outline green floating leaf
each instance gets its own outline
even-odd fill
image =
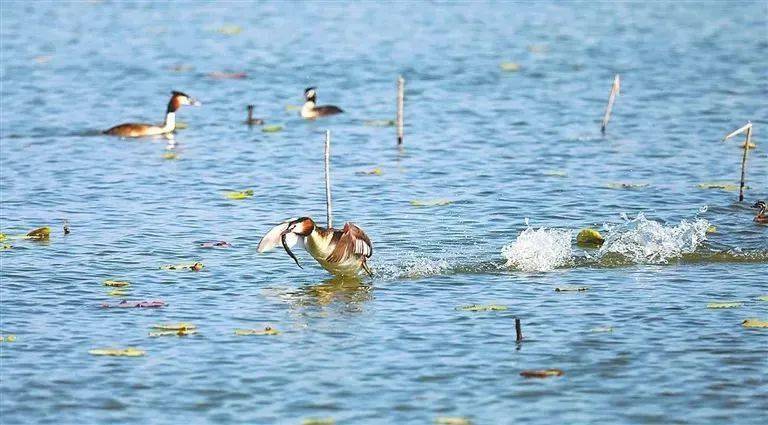
[[[307,418],[302,421],[302,425],[335,425],[336,421],[332,418]]]
[[[162,158],[166,160],[175,160],[179,159],[179,155],[177,153],[173,152],[165,152],[167,153],[163,153]]]
[[[303,107],[299,105],[294,105],[288,104],[290,105],[286,105],[285,110],[288,111],[297,111],[301,109]]]
[[[734,308],[738,308],[742,306],[742,302],[710,302],[712,303],[708,303],[706,307],[710,309],[721,309]]]
[[[225,197],[232,200],[240,200],[252,197],[254,195],[254,191],[250,189],[243,191],[233,191],[225,192]]]
[[[525,370],[519,373],[522,376],[528,378],[543,378],[560,376],[565,375],[563,371],[559,369],[546,369],[542,370]]]
[[[500,64],[500,66],[501,70],[505,72],[515,72],[520,71],[521,67],[518,63],[512,62],[504,62]]]
[[[277,335],[281,333],[279,331],[270,327],[266,327],[263,329],[235,329],[234,333],[239,336],[260,335]]]
[[[602,245],[605,240],[598,230],[589,228],[581,229],[576,238],[578,246],[587,247],[598,247]]]
[[[643,188],[649,186],[647,183],[610,183],[606,185],[608,186],[606,187],[613,189],[634,189]]]
[[[95,349],[89,350],[89,354],[97,356],[115,356],[136,357],[143,356],[147,353],[143,350],[132,348],[119,349],[111,348],[107,348],[105,349]]]
[[[103,282],[104,286],[115,287],[125,287],[130,286],[130,283],[126,281],[106,280]]]
[[[564,171],[560,170],[548,170],[550,171],[546,171],[543,173],[545,176],[560,177],[566,177],[567,175],[568,174]]]
[[[751,318],[744,320],[742,323],[743,326],[749,328],[768,328],[768,321],[764,321],[759,319]]]
[[[503,311],[509,309],[503,305],[469,305],[467,306],[458,307],[457,310],[468,311]]]
[[[263,127],[262,128],[262,132],[268,133],[272,133],[279,132],[283,130],[283,126],[277,125],[267,125]]]
[[[462,417],[438,417],[434,420],[436,425],[470,425],[473,423],[469,419]]]
[[[16,336],[11,334],[11,335],[4,336],[0,336],[0,342],[15,342],[16,340]]]
[[[614,328],[610,326],[607,326],[603,327],[598,327],[590,329],[591,332],[602,333],[609,332],[613,332],[613,330]]]
[[[42,227],[33,230],[26,234],[26,238],[30,239],[45,240],[49,239],[51,230],[50,227]]]
[[[115,289],[107,293],[107,295],[115,297],[120,297],[129,295],[128,294],[128,292],[122,289]]]
[[[203,269],[204,265],[198,261],[194,263],[170,264],[164,265],[159,268],[165,270],[177,271],[184,270],[199,271]]]
[[[377,120],[366,120],[363,125],[374,127],[388,127],[397,125],[395,120],[389,120],[379,119]]]
[[[367,171],[359,171],[355,174],[362,175],[374,175],[379,176],[383,174],[383,172],[381,168],[378,167]]]
[[[422,207],[443,206],[452,204],[454,201],[446,199],[438,199],[434,200],[414,200],[410,201],[411,206]]]
[[[186,122],[178,121],[177,121],[175,125],[175,129],[177,130],[182,129],[186,129],[188,128],[188,124]]]
[[[588,290],[589,288],[588,287],[568,286],[560,286],[562,287],[557,287],[555,288],[555,292],[583,292]]]
[[[178,330],[165,330],[161,331],[149,332],[149,337],[175,336],[185,336],[194,334],[198,333],[196,329],[180,329]]]
[[[768,295],[761,295],[763,296],[759,296],[756,298],[760,301],[764,301],[768,302]]]
[[[228,35],[236,35],[242,32],[242,28],[240,26],[236,25],[224,25],[215,30],[221,34]]]
[[[725,182],[713,182],[709,183],[701,183],[697,186],[702,189],[717,189],[727,191],[735,191],[739,190],[739,185]],[[748,185],[744,188],[749,189]]]
[[[709,234],[713,234],[717,232],[717,227],[713,225],[711,225],[706,229],[706,233]]]
[[[4,233],[0,233],[0,241],[4,241],[7,237]]]
[[[194,324],[185,322],[181,322],[177,323],[173,323],[153,325],[152,328],[155,329],[168,331],[191,330],[198,328]]]
[[[3,244],[1,245],[0,246],[0,250],[9,250],[13,248],[13,246],[9,244]]]

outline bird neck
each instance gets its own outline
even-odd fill
[[[163,127],[163,130],[169,132],[174,130],[175,128],[176,123],[175,118],[175,112],[168,111],[170,112],[167,112]]]

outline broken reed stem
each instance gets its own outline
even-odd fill
[[[741,173],[739,197],[739,202],[742,202],[744,198],[744,194],[746,174],[746,164],[748,153],[750,147],[752,134],[752,124],[749,120],[747,124],[725,136],[722,141],[725,141],[739,134],[746,132],[746,139],[743,148],[744,150],[742,160],[741,169]]]
[[[405,81],[403,77],[399,75],[397,82],[397,112],[396,119],[397,133],[397,137],[398,145],[402,145],[403,141],[404,107],[404,85]]]
[[[515,318],[516,341],[516,342],[519,343],[523,340],[523,337],[521,327],[521,322],[519,318]]]
[[[610,93],[604,116],[602,122],[601,129],[601,133],[605,134],[608,123],[609,122],[613,106],[616,97],[620,91],[620,79],[619,74],[616,74],[614,78],[613,84]]]
[[[327,228],[332,228],[332,202],[331,197],[330,174],[330,130],[326,130],[325,143],[325,182],[326,196],[327,218]]]
[[[752,130],[751,124],[746,131],[746,141],[744,146],[744,150],[742,159],[741,170],[740,188],[739,195],[739,202],[742,202],[744,198],[745,181],[746,171],[746,163],[749,149],[750,149]]]

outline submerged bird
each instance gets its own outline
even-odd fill
[[[758,200],[752,207],[758,209],[758,214],[754,217],[754,221],[761,224],[768,224],[768,207],[764,201]]]
[[[261,119],[257,118],[253,118],[253,115],[254,105],[248,105],[247,108],[247,119],[245,122],[248,126],[255,125],[263,125],[264,121]]]
[[[124,137],[134,137],[151,136],[168,134],[174,131],[176,127],[175,114],[178,109],[183,105],[200,106],[200,102],[181,92],[177,91],[171,91],[172,95],[168,104],[165,121],[162,125],[158,125],[139,123],[127,123],[121,124],[104,131],[104,134],[114,135]]]
[[[310,217],[303,217],[297,219],[284,222],[271,229],[261,240],[258,247],[258,253],[267,252],[280,244],[301,269],[302,267],[290,248],[298,244],[302,247],[325,269],[334,275],[343,276],[357,276],[362,268],[369,276],[373,275],[367,264],[367,259],[372,256],[373,249],[371,241],[364,231],[354,224],[347,222],[342,230],[318,227]]]
[[[309,87],[304,91],[305,102],[300,111],[301,116],[306,119],[311,119],[338,114],[343,112],[343,110],[336,106],[331,105],[319,106],[316,105],[316,87]]]

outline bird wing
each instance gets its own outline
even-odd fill
[[[342,231],[342,234],[333,250],[326,260],[332,263],[338,263],[351,254],[361,255],[367,258],[371,257],[373,250],[372,244],[369,238],[362,229],[352,223],[346,223]]]
[[[295,219],[289,219],[272,228],[261,240],[258,246],[257,251],[260,253],[266,252],[271,250],[278,246],[282,245],[281,234],[287,229],[290,222]],[[297,243],[301,243],[301,247],[303,247],[303,237],[300,236],[293,233],[286,234],[286,245],[290,248],[296,245]]]

